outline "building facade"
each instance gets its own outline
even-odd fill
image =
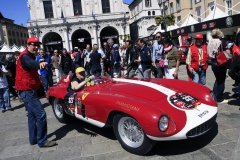
[[[112,38],[116,43],[123,43],[123,41],[130,38],[129,24],[128,22],[129,18],[128,5],[119,0],[28,0],[27,4],[30,11],[31,20],[27,22],[28,30],[30,35],[36,35],[43,43],[43,47],[47,50],[60,49],[63,47],[68,49],[66,50],[71,50],[75,47],[80,47],[78,48],[84,49],[87,44],[97,44],[102,45],[108,38]]]
[[[176,18],[176,22],[178,26],[182,26],[181,25],[187,18],[189,14],[195,19],[199,22],[202,22],[210,13],[210,12],[214,10],[214,7],[216,7],[222,11],[224,13],[229,16],[237,14],[240,12],[240,2],[237,0],[169,0],[167,6],[168,4],[168,10],[167,8],[166,14],[174,14]],[[163,3],[164,0],[162,0]],[[216,14],[218,14],[217,11]]]
[[[4,17],[0,11],[0,45],[2,45],[4,43],[8,45],[9,46],[15,45],[20,46],[24,46],[26,45],[26,41],[28,37],[28,29],[22,25],[20,25],[14,24],[14,20],[9,19]]]
[[[158,1],[156,0],[133,0],[133,2],[129,5],[130,15],[130,21],[129,19],[130,26],[131,36],[133,40],[137,40],[135,39],[140,38],[145,37],[149,35],[157,28],[156,23],[154,17],[157,15],[161,15],[161,11],[158,5]]]

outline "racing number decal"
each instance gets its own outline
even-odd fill
[[[196,107],[202,103],[197,99],[185,93],[177,93],[175,94],[171,96],[170,95],[170,100],[171,104],[181,109],[186,110],[192,109],[196,109],[199,110]]]
[[[90,92],[87,92],[82,95],[82,100],[84,100],[87,96],[89,93]]]

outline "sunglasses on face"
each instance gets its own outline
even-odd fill
[[[160,36],[156,36],[156,39],[161,38]]]

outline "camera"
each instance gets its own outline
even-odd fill
[[[172,76],[175,78],[173,79],[178,79],[178,76],[174,76],[174,73]]]

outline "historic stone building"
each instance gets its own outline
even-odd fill
[[[129,19],[130,26],[131,36],[133,40],[137,40],[135,39],[148,36],[157,28],[156,23],[154,17],[157,15],[161,15],[161,11],[158,5],[158,4],[157,0],[133,0],[133,2],[129,5],[130,15],[130,21]]]
[[[124,3],[120,0],[28,0],[27,4],[30,11],[30,15],[31,19],[27,23],[28,29],[30,35],[36,35],[43,43],[43,47],[48,50],[52,51],[54,49],[60,49],[63,47],[68,49],[66,50],[71,50],[75,47],[80,47],[78,48],[84,49],[87,43],[91,45],[95,43],[100,45],[104,42],[109,38],[113,38],[116,43],[123,43],[124,39],[129,39],[130,37],[129,27],[128,20],[129,18],[128,5]]]
[[[14,24],[14,20],[9,19],[4,17],[0,11],[0,46],[4,43],[8,45],[9,46],[15,45],[20,46],[24,46],[26,45],[26,41],[28,37],[28,29],[22,25],[20,25]]]

